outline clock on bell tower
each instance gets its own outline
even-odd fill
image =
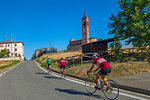
[[[83,17],[82,18],[82,45],[89,43],[89,19],[86,14],[86,12],[85,12]]]

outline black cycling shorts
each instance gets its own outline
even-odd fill
[[[62,65],[61,64],[60,69],[65,69],[66,65]]]
[[[107,67],[103,69],[101,69],[98,73],[98,74],[103,75],[109,75],[107,74],[111,72],[111,68]]]
[[[48,68],[50,65],[52,64],[48,64]]]

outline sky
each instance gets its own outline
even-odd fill
[[[80,39],[82,35],[82,18],[84,14],[85,10],[87,12],[86,13],[89,18],[89,25],[90,37],[94,37],[101,38],[105,39],[114,37],[108,33],[110,29],[107,26],[109,21],[110,22],[111,22],[109,18],[112,14],[110,13],[117,14],[120,9],[119,9],[118,5],[117,0],[0,0],[0,41],[9,40],[11,39],[11,33],[14,40],[18,41],[22,41],[24,44],[24,54],[27,59],[30,59],[34,53],[36,49],[41,48],[46,48],[50,46],[50,40],[52,47],[58,48],[58,51],[67,49],[67,47],[71,38],[76,39]]]

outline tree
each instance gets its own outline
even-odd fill
[[[126,40],[126,44],[130,44],[131,43],[134,47],[138,47],[139,49],[150,50],[150,16],[150,0],[118,0],[119,6],[121,9],[116,16],[112,14],[110,18],[111,22],[108,23],[108,27],[112,29],[109,33],[109,34],[113,34],[117,36],[120,40]],[[148,49],[145,47],[149,46],[149,48]]]
[[[122,52],[121,48],[122,46],[120,42],[118,37],[115,36],[114,41],[115,42],[110,44],[111,49],[114,54],[115,58],[114,56],[114,60],[117,60],[118,62],[122,62]]]
[[[36,55],[34,53],[31,59],[34,60],[36,57]]]
[[[9,53],[6,48],[2,50],[1,49],[0,55],[1,57],[5,57],[8,56]]]
[[[27,60],[25,56],[24,58],[25,62]]]
[[[100,40],[104,40],[101,38],[97,39]]]

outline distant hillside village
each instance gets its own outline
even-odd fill
[[[91,53],[95,52],[100,53],[105,52],[108,48],[108,43],[114,41],[114,39],[113,38],[102,40],[97,40],[97,38],[95,37],[90,37],[89,34],[89,18],[86,13],[85,11],[83,18],[82,16],[82,38],[80,39],[74,40],[73,38],[69,41],[69,45],[67,47],[67,51],[77,51],[81,50],[83,54],[84,53]],[[41,56],[42,54],[49,53],[56,53],[57,51],[57,49],[55,48],[44,48],[36,50],[35,51],[34,57],[36,57],[34,58]]]
[[[37,49],[39,50],[35,50],[35,55],[34,56],[35,58],[43,55],[44,54],[53,53],[57,53],[57,49],[53,47],[49,48],[51,47],[47,48],[38,49],[40,48]]]
[[[7,40],[3,41],[0,41],[0,61],[3,60],[20,60],[20,61],[24,60],[24,43],[20,41],[16,41],[12,40],[9,41]]]

